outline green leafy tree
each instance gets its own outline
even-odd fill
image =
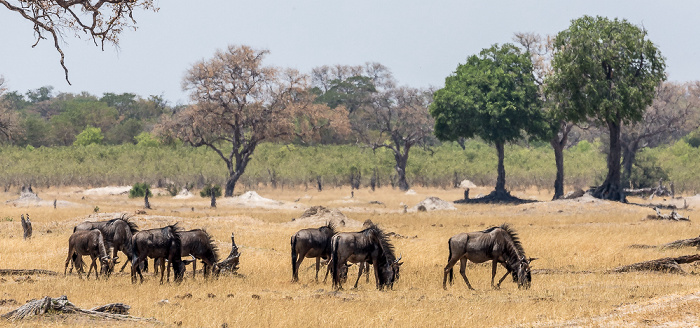
[[[104,138],[100,128],[99,128],[89,126],[76,136],[76,140],[74,141],[73,145],[80,146],[85,146],[93,144],[101,144]]]
[[[154,138],[152,134],[148,132],[141,132],[140,134],[134,137],[135,141],[136,141],[138,146],[143,147],[155,147],[159,146],[160,143],[159,143],[158,139]]]
[[[532,72],[532,63],[529,56],[510,43],[482,50],[479,55],[473,55],[468,58],[466,63],[458,66],[454,74],[446,78],[445,87],[435,92],[433,102],[430,107],[430,113],[435,119],[435,135],[441,140],[455,141],[461,138],[479,137],[486,141],[494,144],[498,153],[498,173],[495,191],[491,196],[498,200],[509,196],[505,187],[504,144],[522,139],[528,134],[540,137],[546,136],[547,124],[543,121],[537,87]]]
[[[609,18],[585,16],[573,21],[568,29],[560,32],[555,39],[552,65],[553,73],[546,83],[548,95],[554,99],[568,120],[576,122],[592,119],[609,130],[609,151],[607,157],[608,173],[603,183],[595,189],[593,195],[599,198],[620,201],[626,201],[621,184],[621,128],[624,123],[640,121],[645,110],[652,102],[657,87],[665,78],[665,61],[657,47],[648,39],[646,30],[634,25],[623,19],[610,20]]]
[[[147,193],[149,197],[153,195],[150,189],[150,185],[144,182],[145,183],[135,183],[132,187],[129,192],[129,198],[144,197],[145,197]]]

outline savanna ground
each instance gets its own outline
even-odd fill
[[[23,206],[5,202],[19,197],[16,192],[0,193],[0,267],[7,269],[45,269],[60,272],[59,276],[33,275],[29,278],[13,276],[0,276],[0,313],[11,311],[31,299],[64,295],[78,307],[87,308],[120,301],[131,306],[130,315],[156,319],[166,326],[207,327],[271,326],[276,327],[309,326],[497,326],[501,327],[558,326],[684,326],[700,324],[700,286],[694,265],[684,265],[687,275],[656,273],[606,273],[611,268],[635,262],[697,253],[693,248],[670,250],[630,248],[633,244],[659,245],[700,235],[700,227],[693,223],[699,203],[689,202],[690,207],[680,213],[690,216],[691,222],[669,222],[641,220],[654,211],[644,207],[592,200],[548,202],[551,192],[530,190],[513,193],[521,197],[532,197],[544,202],[519,205],[456,205],[457,211],[403,212],[403,203],[411,207],[431,195],[450,201],[461,198],[462,189],[415,189],[413,196],[387,187],[373,192],[362,188],[350,199],[350,189],[316,191],[261,189],[256,191],[263,197],[283,201],[285,206],[261,208],[248,207],[220,198],[216,209],[209,208],[209,200],[198,197],[178,201],[169,196],[155,196],[150,199],[153,209],[139,215],[132,214],[143,207],[143,199],[130,199],[125,195],[87,195],[77,188],[35,190],[46,203]],[[192,279],[190,270],[182,284],[160,284],[149,272],[144,283],[132,285],[128,273],[117,273],[108,280],[80,280],[76,274],[62,276],[68,241],[73,226],[93,215],[96,205],[101,213],[129,212],[142,230],[179,222],[184,229],[204,228],[214,236],[223,258],[229,253],[231,231],[242,254],[238,276],[226,275],[217,280]],[[369,284],[362,278],[356,291],[348,281],[343,291],[333,292],[329,283],[315,282],[311,258],[303,262],[298,283],[291,283],[290,236],[299,229],[318,226],[292,220],[313,204],[339,209],[351,219],[361,222],[368,219],[407,238],[392,238],[397,251],[404,256],[401,277],[392,290],[377,291],[373,281]],[[455,285],[442,290],[442,271],[447,259],[447,239],[460,232],[475,231],[508,222],[518,231],[528,256],[535,257],[532,289],[522,291],[508,278],[499,290],[490,289],[490,265],[468,265],[467,274],[476,291],[468,290],[455,268]],[[134,323],[103,321],[68,315],[49,315],[21,322],[0,321],[0,326],[130,326]],[[19,215],[29,213],[35,228],[32,240],[23,241]],[[487,193],[490,188],[476,188],[470,194]],[[357,269],[353,266],[348,279],[355,279]],[[60,200],[57,210],[50,204],[54,198]],[[498,278],[505,270],[499,266]],[[347,227],[343,231],[359,230]]]

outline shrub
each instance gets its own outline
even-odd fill
[[[633,185],[637,188],[647,188],[656,187],[660,179],[666,180],[670,179],[665,170],[660,166],[656,157],[649,152],[643,151],[637,155],[631,171],[631,175],[630,179]]]
[[[73,145],[80,146],[85,146],[93,144],[101,144],[104,138],[100,128],[88,126],[81,132],[76,136],[76,140],[74,141]]]
[[[222,195],[221,191],[221,187],[218,185],[206,185],[200,192],[200,196],[203,197],[211,197],[213,191],[215,197],[219,197]]]
[[[152,194],[150,190],[150,185],[146,183],[135,183],[129,192],[129,198],[144,197],[145,197],[146,193],[148,193],[148,197],[152,196]]]

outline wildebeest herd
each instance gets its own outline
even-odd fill
[[[87,274],[88,279],[93,269],[97,280],[100,273],[108,278],[118,262],[117,252],[125,253],[127,259],[119,272],[125,269],[127,262],[131,263],[131,283],[143,282],[143,271],[148,268],[148,258],[154,259],[154,271],[160,270],[160,284],[164,282],[165,268],[169,282],[170,268],[174,270],[174,280],[177,284],[183,280],[187,264],[193,263],[193,279],[196,271],[196,259],[203,262],[203,274],[206,279],[210,273],[217,278],[223,269],[237,270],[240,254],[232,238],[233,249],[227,259],[219,262],[218,249],[212,237],[203,229],[183,231],[177,223],[160,228],[139,231],[137,226],[125,215],[110,220],[95,222],[86,221],[76,226],[69,240],[69,248],[64,269],[64,276],[71,261],[81,278],[84,271],[82,256],[89,255],[92,261]],[[299,281],[299,269],[304,258],[316,258],[316,282],[322,264],[327,265],[326,278],[331,272],[333,289],[341,289],[347,278],[351,264],[358,264],[359,269],[355,289],[363,272],[373,269],[377,289],[391,288],[400,277],[401,256],[396,257],[394,247],[383,229],[368,220],[359,232],[338,232],[332,222],[317,228],[302,229],[291,236],[292,282]],[[447,281],[453,283],[453,266],[460,261],[460,273],[469,289],[473,289],[466,275],[467,260],[477,263],[492,261],[492,288],[498,289],[503,280],[510,274],[519,287],[527,289],[531,286],[530,262],[535,259],[527,258],[516,232],[507,223],[497,227],[491,227],[482,231],[456,234],[448,240],[449,253],[448,262],[443,271],[443,288],[447,289]],[[507,270],[504,276],[494,285],[494,280],[499,263]],[[98,259],[101,265],[99,273],[97,266]]]

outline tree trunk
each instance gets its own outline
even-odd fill
[[[610,139],[610,147],[607,159],[608,173],[605,180],[601,186],[597,187],[593,194],[594,197],[602,199],[624,202],[627,202],[621,185],[621,145],[620,140],[621,132],[621,128],[619,120],[615,122],[608,122],[607,124],[609,129]]]
[[[144,201],[144,208],[147,209],[151,209],[150,203],[148,197],[148,195],[150,191],[151,190],[147,189],[145,194]]]
[[[504,142],[496,142],[496,147],[498,154],[497,181],[495,190],[496,194],[507,194],[505,186],[506,182],[505,175],[506,175],[504,165]]]
[[[555,157],[556,169],[556,177],[554,183],[554,193],[553,200],[561,199],[564,195],[564,166],[563,149],[564,147],[559,141],[557,136],[550,141],[550,143],[553,148]]]
[[[237,182],[241,175],[237,172],[233,172],[235,173],[230,174],[226,182],[225,189],[225,197],[232,197]]]
[[[396,164],[395,169],[397,173],[398,179],[398,186],[401,191],[405,191],[409,190],[409,185],[406,178],[406,171],[405,171],[407,163],[408,155],[408,149],[405,149],[405,154],[395,153]]]
[[[211,188],[211,195],[210,193],[211,198],[210,207],[212,208],[216,208],[216,193],[214,192],[214,188]]]

